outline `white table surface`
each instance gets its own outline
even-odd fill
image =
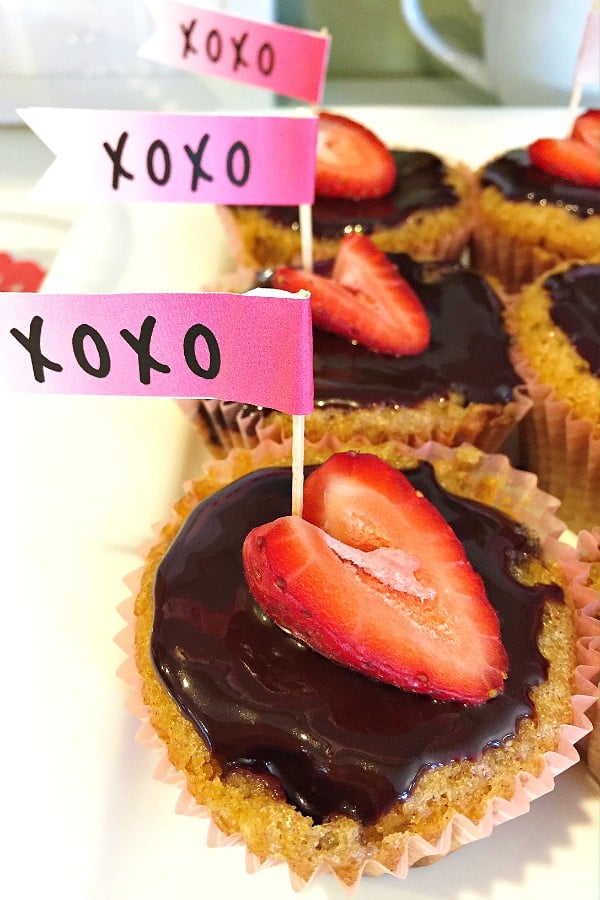
[[[175,815],[176,789],[152,780],[155,757],[135,742],[136,721],[122,707],[127,691],[115,674],[123,656],[112,640],[122,625],[115,608],[126,592],[121,579],[139,563],[134,549],[151,535],[151,524],[162,517],[201,452],[184,419],[170,399],[1,397],[3,509],[0,537],[3,595],[2,661],[5,680],[2,741],[4,850],[0,874],[0,895],[9,898],[45,897],[66,900],[226,900],[236,896],[283,900],[292,896],[285,870],[280,866],[250,876],[245,873],[242,848],[206,849],[206,822]],[[182,289],[201,275],[181,268],[196,237],[215,241],[214,268],[221,265],[222,242],[208,211],[178,208],[81,210],[60,206],[33,209],[26,194],[50,156],[25,129],[2,128],[0,138],[0,252],[18,234],[16,252],[42,239],[22,217],[43,215],[54,236],[58,227],[63,248],[55,259],[47,290],[137,289]],[[579,764],[559,777],[555,791],[535,802],[529,814],[497,828],[492,835],[433,866],[411,871],[407,880],[364,879],[358,895],[363,900],[395,896],[419,900],[506,900],[557,900],[574,891],[588,899],[600,892],[598,845],[600,834],[598,792],[585,767]],[[422,145],[439,140],[440,128],[464,155],[486,152],[491,140],[508,146],[527,131],[560,126],[558,111],[540,111],[536,121],[525,111],[500,120],[490,108],[475,120],[468,110],[362,111],[385,132],[419,128]],[[198,228],[162,267],[151,257],[162,229],[183,224]],[[323,878],[306,890],[306,898],[342,898],[343,891],[331,878]],[[112,246],[116,257],[126,235],[129,258],[110,261]]]

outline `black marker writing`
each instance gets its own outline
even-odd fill
[[[90,325],[82,324],[75,329],[72,338],[72,345],[75,359],[82,370],[93,377],[104,378],[110,373],[111,363],[109,350],[101,334]],[[84,342],[87,337],[94,345],[98,358],[96,367],[91,363],[87,355]]]
[[[275,66],[275,51],[273,45],[265,40],[255,52],[251,46],[251,34],[245,30],[240,36],[229,35],[229,41],[232,50],[230,63],[232,72],[237,72],[241,68],[250,69],[254,66],[265,76],[270,76]],[[208,61],[214,64],[224,62],[227,67],[229,61],[222,59],[227,45],[223,35],[219,29],[213,28],[205,34],[203,45],[203,52]],[[198,24],[197,19],[192,19],[188,25],[180,21],[179,26],[183,39],[181,55],[184,60],[190,55],[199,55],[198,45],[193,42],[194,33]]]
[[[190,39],[197,22],[194,18],[187,29],[183,23],[180,23],[180,28],[184,36],[185,43],[183,50],[183,59],[190,53],[197,54],[197,51],[192,44]]]
[[[187,329],[182,341],[183,359],[192,374],[205,380],[215,379],[221,370],[221,354],[217,338],[208,326],[198,322]],[[76,363],[83,372],[95,379],[106,379],[111,373],[111,354],[108,344],[100,332],[91,324],[83,323],[74,328],[71,340],[71,346]],[[152,316],[147,316],[141,326],[139,336],[134,335],[128,328],[120,329],[120,335],[137,357],[139,383],[145,385],[150,385],[152,370],[167,376],[171,371],[171,366],[157,360],[151,351],[151,344],[157,320]],[[35,381],[43,384],[46,380],[45,369],[61,374],[64,370],[61,364],[48,358],[42,351],[42,331],[44,322],[41,316],[34,316],[31,321],[28,336],[16,328],[10,329],[10,333],[29,354]],[[197,352],[199,340],[204,342],[204,351]],[[206,366],[199,360],[207,360]]]
[[[237,187],[243,187],[249,179],[251,170],[251,158],[248,146],[240,140],[234,141],[229,148],[224,161],[220,162],[213,157],[211,174],[203,164],[204,156],[209,147],[210,134],[204,133],[199,140],[196,151],[187,143],[182,147],[170,148],[164,140],[157,138],[150,143],[146,151],[143,165],[147,176],[154,185],[161,187],[168,185],[173,175],[175,167],[181,166],[181,159],[191,166],[189,187],[192,192],[196,192],[201,181],[212,182],[216,173],[222,172],[231,184]],[[123,131],[114,150],[106,141],[102,144],[113,164],[111,182],[113,191],[119,189],[121,176],[132,181],[139,173],[131,159],[131,151],[129,164],[130,170],[126,170],[123,159],[129,134]]]
[[[121,164],[121,158],[128,136],[128,132],[123,132],[119,139],[116,150],[113,150],[107,142],[103,142],[103,146],[113,163],[113,169],[112,186],[113,190],[117,190],[119,186],[119,179],[121,176],[131,180],[134,178],[133,174],[127,172]]]
[[[171,371],[169,366],[159,362],[150,354],[150,345],[153,332],[156,321],[154,317],[148,316],[142,324],[139,338],[136,338],[128,329],[123,329],[119,332],[126,342],[136,353],[138,357],[139,377],[141,384],[149,384],[151,370],[154,369],[162,373],[167,374]]]
[[[214,333],[204,325],[197,324],[189,329],[186,333],[183,344],[184,356],[186,363],[191,372],[202,378],[211,379],[216,377],[220,371],[221,361],[220,349]],[[196,354],[196,342],[199,337],[204,338],[209,352],[209,364],[207,369],[203,368],[198,361]]]
[[[45,379],[44,369],[46,368],[52,371],[60,372],[64,369],[61,365],[50,360],[42,353],[41,346],[41,332],[43,324],[43,320],[40,316],[35,316],[31,319],[29,337],[24,336],[18,329],[14,328],[10,330],[11,335],[23,346],[30,355],[34,377],[37,382],[44,383]]]

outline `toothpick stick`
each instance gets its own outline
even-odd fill
[[[312,223],[312,207],[308,204],[302,204],[299,208],[299,217],[301,248],[301,261],[304,271],[313,271],[313,246]]]
[[[303,506],[304,457],[304,421],[305,417],[301,415],[294,415],[292,418],[292,515],[302,516]]]
[[[580,81],[576,81],[572,91],[568,109],[568,129],[571,129],[582,98],[583,89]]]
[[[303,501],[304,457],[304,416],[294,415],[292,419],[292,515],[302,515]],[[313,271],[312,217],[312,207],[308,204],[302,204],[299,208],[299,216],[301,247],[301,261],[304,271]]]
[[[302,516],[303,506],[304,457],[304,432],[305,416],[295,415],[292,418],[292,515]],[[312,272],[313,268],[313,245],[312,206],[308,204],[299,204],[299,219],[301,250],[301,264],[304,271]]]

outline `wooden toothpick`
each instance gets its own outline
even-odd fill
[[[302,516],[303,506],[304,459],[304,423],[305,417],[301,415],[294,415],[292,418],[292,515]]]

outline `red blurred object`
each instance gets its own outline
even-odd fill
[[[0,253],[0,292],[34,292],[38,291],[46,274],[45,270],[34,261],[26,260],[17,260],[7,253]]]

